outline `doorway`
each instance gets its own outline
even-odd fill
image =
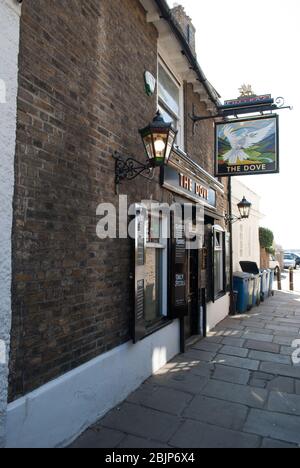
[[[187,340],[193,336],[199,334],[199,319],[200,321],[199,312],[199,272],[199,250],[189,250],[188,253],[188,314],[185,318],[185,340]]]

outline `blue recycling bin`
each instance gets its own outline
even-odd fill
[[[261,299],[261,275],[260,273],[254,275],[254,284],[253,303],[253,307],[258,306],[260,305]]]
[[[248,290],[248,310],[251,310],[253,306],[253,301],[255,289],[255,278],[253,274],[249,274],[250,278],[249,277]]]
[[[269,271],[267,270],[261,270],[262,275],[261,276],[261,299],[264,303],[265,298],[266,300],[269,294],[269,276],[270,278]]]
[[[236,272],[233,276],[233,285],[234,289],[237,293],[237,300],[236,309],[239,314],[242,314],[247,312],[249,308],[249,289],[251,289],[253,284],[253,279],[251,274],[245,273]]]

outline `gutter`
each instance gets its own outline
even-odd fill
[[[216,92],[218,91],[213,92],[212,86],[207,79],[197,60],[192,51],[186,39],[177,22],[174,18],[166,0],[155,0],[158,7],[162,14],[162,18],[166,20],[169,24],[172,31],[176,37],[179,41],[182,47],[182,52],[186,57],[190,63],[191,67],[195,72],[198,76],[199,81],[203,84],[204,87],[207,92],[210,99],[214,105],[218,108],[222,105],[219,99],[220,95]]]

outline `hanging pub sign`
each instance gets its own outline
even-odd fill
[[[249,175],[266,174],[279,173],[279,121],[277,115],[271,115],[266,117],[238,120],[216,124],[215,166],[215,174],[217,177]]]
[[[255,105],[266,104],[273,104],[274,100],[270,94],[266,95],[262,95],[242,96],[236,99],[228,100],[224,102],[223,108],[232,108],[237,107],[239,108],[243,106]]]

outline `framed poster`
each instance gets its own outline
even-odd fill
[[[216,124],[215,149],[215,174],[217,177],[266,174],[279,173],[279,120],[278,115],[271,115],[254,119],[244,119]]]

